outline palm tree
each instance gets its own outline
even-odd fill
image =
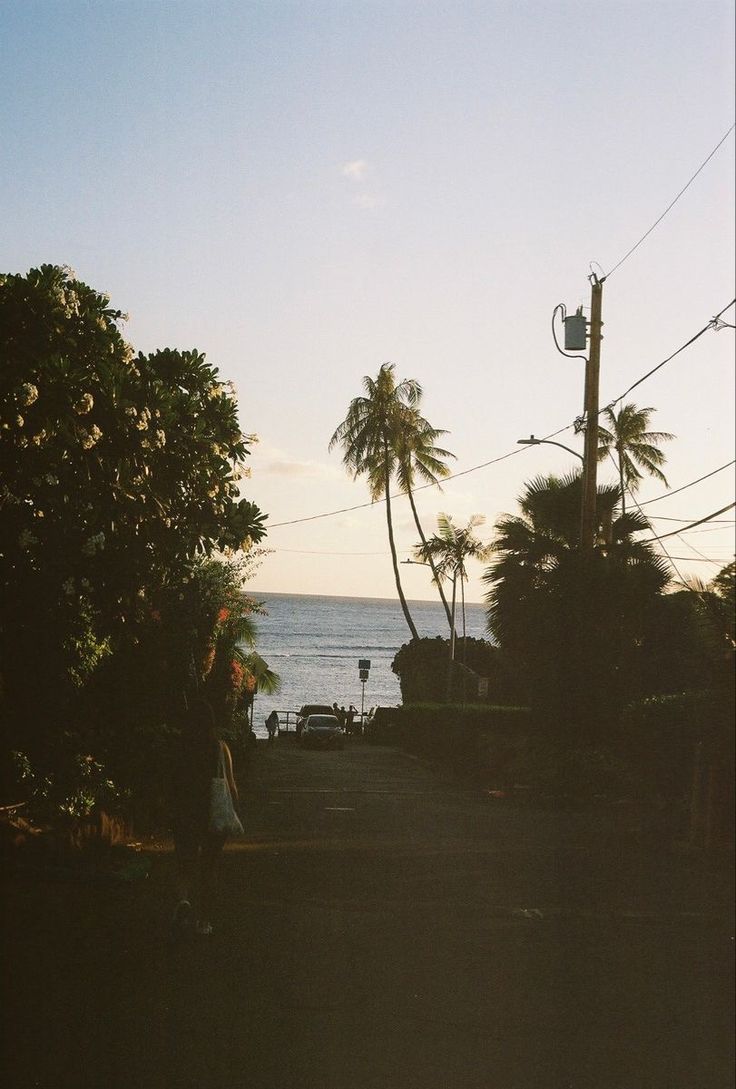
[[[610,427],[599,426],[599,446],[598,457],[600,462],[615,450],[621,493],[621,510],[625,513],[625,488],[634,493],[643,477],[641,470],[659,480],[668,488],[668,483],[660,468],[667,459],[657,444],[675,438],[671,433],[648,431],[649,420],[655,409],[651,407],[638,409],[634,403],[627,403],[616,413],[610,406],[605,409],[603,415]]]
[[[499,641],[503,641],[504,630],[514,602],[522,601],[545,585],[550,573],[557,569],[579,545],[582,474],[577,470],[562,476],[537,476],[526,484],[524,492],[518,498],[520,515],[504,515],[495,523],[496,537],[489,551],[499,557],[482,578],[489,587],[489,628]],[[617,485],[598,485],[596,502],[598,551],[620,564],[653,564],[662,578],[668,579],[666,564],[646,543],[634,539],[634,534],[649,529],[650,524],[640,511],[617,513],[621,494]]]
[[[486,521],[482,515],[472,515],[465,527],[456,527],[450,516],[440,512],[438,516],[438,533],[416,547],[415,554],[418,559],[428,562],[432,559],[436,579],[453,578],[451,621],[451,637],[450,658],[454,661],[456,586],[459,577],[461,590],[463,643],[465,650],[466,632],[466,619],[464,586],[467,579],[467,561],[472,558],[484,561],[490,554],[490,549],[472,532]]]
[[[397,590],[402,609],[413,638],[418,639],[418,632],[411,616],[401,584],[393,531],[390,483],[397,464],[396,446],[405,410],[415,408],[421,394],[421,388],[415,380],[409,379],[396,383],[393,364],[385,363],[381,367],[375,380],[368,376],[363,377],[364,396],[353,398],[343,422],[338,426],[329,442],[329,451],[339,444],[343,450],[343,463],[356,479],[359,475],[366,475],[371,500],[385,499],[388,535]]]
[[[447,431],[433,428],[419,412],[418,407],[405,410],[402,426],[397,438],[396,449],[397,458],[396,477],[401,490],[408,496],[417,529],[423,546],[428,544],[417,512],[413,490],[414,483],[418,478],[424,484],[439,485],[439,478],[450,476],[450,470],[444,459],[456,457],[453,453],[434,445]],[[436,567],[433,555],[429,551],[425,558],[432,570],[432,576],[443,604],[448,622],[452,630],[451,612]]]
[[[589,554],[579,549],[579,514],[582,486],[580,472],[562,477],[537,477],[528,484],[519,500],[520,514],[498,519],[493,550],[497,558],[482,578],[487,587],[488,628],[497,641],[507,664],[514,671],[521,697],[536,703],[539,712],[566,729],[594,732],[612,722],[624,701],[632,699],[643,667],[643,641],[652,613],[670,579],[666,562],[647,542],[633,536],[649,526],[640,511],[619,513],[619,486],[605,485],[597,489],[598,546]]]

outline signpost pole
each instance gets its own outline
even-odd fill
[[[359,671],[359,677],[362,686],[361,705],[361,710],[360,731],[362,735],[364,720],[365,688],[365,684],[369,676],[369,672],[371,664],[370,659],[359,659],[358,665]]]

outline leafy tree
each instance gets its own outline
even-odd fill
[[[418,407],[405,410],[403,423],[397,435],[396,446],[397,461],[396,476],[400,489],[408,495],[415,523],[423,546],[427,546],[427,540],[417,512],[413,490],[416,479],[425,484],[439,485],[439,480],[450,475],[450,469],[445,463],[446,459],[456,457],[452,453],[436,445],[437,441],[448,432],[433,428],[419,412]],[[427,551],[426,556],[448,620],[448,625],[452,626],[452,615],[435,564],[433,554]]]
[[[362,379],[365,395],[354,398],[350,403],[346,417],[334,432],[328,446],[330,450],[339,445],[343,451],[343,464],[355,477],[366,476],[372,502],[384,497],[389,541],[396,586],[403,613],[413,638],[418,638],[418,633],[410,613],[401,583],[392,522],[391,481],[397,465],[397,442],[407,410],[415,408],[421,395],[421,387],[413,378],[396,382],[394,364],[386,363],[381,366],[376,379],[366,376]]]
[[[0,587],[4,599],[0,621],[0,650],[5,710],[20,724],[40,723],[43,730],[72,717],[71,704],[102,661],[122,645],[138,640],[154,594],[186,583],[194,557],[259,541],[265,534],[264,517],[255,505],[239,497],[239,480],[253,437],[241,433],[234,394],[200,352],[166,350],[136,355],[120,333],[124,315],[110,305],[109,298],[79,281],[69,269],[46,265],[27,274],[0,276],[0,438],[3,478],[0,494]]]
[[[656,410],[651,407],[639,409],[634,403],[626,403],[616,412],[610,407],[605,408],[603,416],[610,427],[599,425],[599,446],[598,457],[601,462],[614,452],[619,475],[621,506],[622,513],[625,513],[625,495],[627,487],[632,493],[637,491],[643,476],[641,471],[658,479],[668,488],[669,484],[660,468],[667,459],[657,444],[675,438],[671,433],[647,431],[651,415]]]

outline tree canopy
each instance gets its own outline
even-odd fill
[[[253,436],[242,433],[234,391],[201,352],[166,349],[138,355],[122,336],[125,314],[111,305],[108,296],[80,282],[69,268],[45,265],[26,274],[0,276],[0,454],[3,466],[0,504],[0,585],[3,601],[0,625],[3,695],[17,713],[45,710],[63,718],[64,691],[79,687],[116,645],[138,639],[137,624],[149,615],[154,597],[168,587],[182,593],[196,557],[253,544],[265,536],[265,515],[238,493]],[[40,696],[31,679],[42,669],[50,706],[39,709]]]

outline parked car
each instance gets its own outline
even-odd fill
[[[393,706],[378,706],[371,709],[365,722],[363,732],[366,739],[370,742],[376,744],[389,742],[394,739],[396,728],[394,716],[397,708]]]
[[[300,736],[301,744],[306,747],[325,748],[342,748],[344,744],[344,735],[336,716],[332,714],[310,714],[303,725]]]
[[[298,740],[301,735],[303,727],[308,717],[313,714],[322,714],[329,715],[334,717],[333,707],[330,705],[308,704],[302,706],[297,713],[296,724],[296,736]]]

